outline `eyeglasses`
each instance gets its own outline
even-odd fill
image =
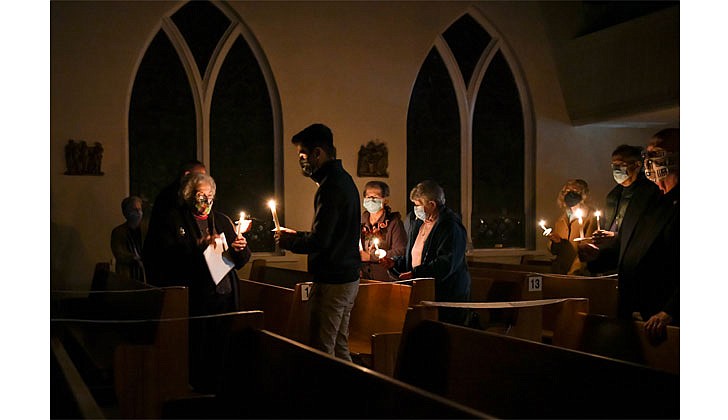
[[[208,196],[203,193],[199,192],[197,192],[195,198],[195,200],[199,203],[203,203],[210,204],[214,201],[214,196]]]
[[[620,170],[625,171],[634,166],[637,162],[628,163],[622,162],[614,163],[614,162],[610,164],[612,170]]]

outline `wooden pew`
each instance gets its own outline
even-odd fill
[[[668,326],[666,335],[663,340],[652,342],[644,332],[644,322],[617,319],[595,314],[581,312],[570,322],[561,324],[554,332],[553,345],[641,364],[679,375],[680,355],[680,327]]]
[[[294,289],[245,279],[239,279],[238,287],[239,293],[240,309],[244,311],[249,310],[260,310],[264,312],[264,325],[265,329],[282,335],[286,335],[288,331],[289,319],[295,291]]]
[[[543,299],[542,288],[540,282],[541,273],[520,272],[487,268],[478,266],[468,268],[471,276],[471,302],[505,302]],[[503,333],[519,337],[540,341],[543,333],[542,307],[534,308],[508,309],[481,309],[473,310],[478,316],[481,328],[487,331]]]
[[[405,333],[401,343],[395,378],[500,418],[679,418],[680,390],[679,376],[640,365],[498,334],[431,321],[424,321]]]
[[[50,418],[102,419],[106,417],[58,337],[51,337],[51,362],[50,379],[51,383]]]
[[[349,329],[349,347],[352,357],[359,357],[365,365],[371,366],[372,344],[372,335],[376,333],[391,332],[401,332],[404,324],[407,311],[409,305],[412,286],[387,282],[376,282],[361,284],[350,316]]]
[[[517,281],[524,278],[528,279],[521,287],[521,299],[515,299],[513,295],[509,296],[511,300],[540,299],[589,298],[589,312],[615,317],[617,309],[617,279],[615,275],[609,276],[593,277],[526,272],[476,266],[470,269],[473,277],[480,280],[486,285],[490,282]],[[544,307],[542,318],[543,342],[550,342],[557,320],[556,307]],[[478,284],[474,279],[472,294],[478,294]],[[489,296],[488,301],[495,299]],[[527,338],[522,333],[520,337]],[[535,334],[535,329],[531,332]]]
[[[296,284],[309,282],[313,281],[313,276],[309,273],[305,271],[268,266],[266,260],[262,259],[256,259],[251,263],[250,280],[262,283],[272,284],[290,289],[294,289]]]
[[[231,351],[239,355],[225,371],[228,375],[223,390],[214,398],[192,398],[170,401],[165,408],[162,418],[422,418],[492,418],[484,413],[445,399],[348,362],[328,356],[324,353],[270,332],[250,329],[241,333],[233,343]]]
[[[74,362],[99,403],[111,413],[127,418],[159,418],[162,404],[167,399],[190,395],[189,376],[188,330],[189,326],[187,288],[181,287],[164,288],[151,288],[128,291],[86,292],[87,299],[66,299],[69,293],[53,292],[60,303],[52,304],[52,337],[58,337],[68,350]],[[243,315],[246,321],[262,327],[262,311]]]

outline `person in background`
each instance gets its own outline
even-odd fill
[[[419,182],[410,192],[410,199],[413,203],[416,220],[409,231],[407,249],[404,256],[386,257],[380,259],[380,264],[395,273],[400,280],[405,280],[422,277],[430,277],[435,279],[435,300],[441,302],[469,302],[471,282],[466,260],[467,234],[459,216],[445,205],[445,195],[442,187],[432,180]],[[467,309],[455,308],[438,308],[438,317],[440,321],[465,326],[468,314]]]
[[[613,151],[611,159],[611,166],[614,179],[617,184],[607,195],[602,226],[602,230],[595,232],[593,236],[598,237],[601,244],[598,259],[588,262],[588,268],[591,273],[605,275],[617,273],[618,260],[620,247],[618,241],[611,241],[607,243],[604,239],[618,235],[622,225],[626,226],[626,231],[622,238],[626,239],[630,237],[636,222],[652,200],[660,194],[658,187],[644,176],[642,160],[642,148],[637,146],[620,145]]]
[[[384,267],[378,264],[379,257],[377,249],[386,251],[386,255],[391,257],[404,255],[407,243],[407,235],[399,212],[393,212],[389,205],[390,187],[383,181],[370,181],[365,185],[363,195],[363,205],[365,209],[361,217],[361,236],[362,250],[360,251],[362,264],[362,278],[388,281],[390,277]]]
[[[190,383],[197,392],[213,392],[217,389],[226,357],[225,351],[230,327],[224,319],[205,316],[237,311],[239,307],[237,270],[241,269],[250,259],[251,253],[245,237],[237,234],[233,223],[228,216],[213,209],[216,192],[216,184],[213,178],[203,173],[191,173],[184,178],[179,193],[181,206],[170,209],[166,218],[160,221],[156,240],[165,251],[165,259],[157,261],[160,268],[156,286],[183,286],[188,288],[190,321],[189,334],[190,356]],[[219,252],[223,261],[227,261],[227,271],[223,275],[214,277],[210,269],[210,255]]]
[[[172,212],[184,207],[184,203],[180,201],[180,189],[185,177],[191,174],[206,174],[206,168],[204,164],[197,160],[190,160],[182,163],[179,168],[177,176],[172,182],[162,189],[155,199],[152,209],[149,223],[148,236],[149,240],[145,242],[143,250],[143,258],[145,262],[146,279],[153,284],[158,284],[161,282],[160,278],[165,268],[158,263],[158,261],[166,261],[173,257],[157,240],[160,236],[158,231],[168,220]]]
[[[548,248],[556,257],[552,265],[552,272],[558,274],[581,275],[589,275],[587,264],[579,259],[578,252],[578,240],[590,237],[597,227],[592,208],[587,203],[589,191],[587,182],[581,179],[571,179],[564,184],[557,197],[557,203],[563,212],[550,232],[543,233],[549,239]]]
[[[300,254],[308,254],[308,270],[314,277],[308,303],[310,311],[309,345],[338,358],[352,361],[348,345],[349,319],[359,288],[361,258],[358,249],[360,226],[360,206],[359,193],[352,178],[343,167],[341,160],[337,159],[331,130],[323,124],[312,124],[292,137],[292,143],[296,146],[302,174],[318,184],[314,199],[314,217],[310,232],[299,232],[289,229],[277,231],[275,237],[279,247]]]
[[[115,259],[115,271],[119,276],[139,282],[145,282],[144,266],[142,262],[142,249],[146,233],[146,228],[142,225],[143,213],[143,203],[141,198],[137,196],[130,196],[123,199],[121,203],[122,212],[126,222],[117,226],[112,230],[110,243],[112,252]]]
[[[617,239],[619,246],[618,279],[618,317],[625,319],[645,320],[645,330],[652,339],[663,338],[668,325],[679,326],[680,229],[679,222],[679,128],[669,128],[657,132],[650,140],[644,155],[645,176],[657,186],[661,193],[653,198],[638,219],[633,222],[624,221]],[[616,239],[612,238],[599,238],[594,244],[585,244],[579,248],[583,258],[592,260],[598,257],[600,250]]]

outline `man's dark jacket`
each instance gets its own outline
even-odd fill
[[[295,235],[281,237],[280,246],[298,254],[308,254],[308,270],[313,276],[315,282],[338,284],[348,283],[358,280],[361,261],[358,245],[360,234],[360,205],[359,192],[352,178],[343,168],[341,160],[336,159],[325,162],[311,177],[319,186],[314,197],[314,218],[310,232],[299,232]]]

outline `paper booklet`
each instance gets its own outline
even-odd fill
[[[234,263],[227,258],[223,254],[228,248],[224,232],[219,237],[215,239],[215,243],[208,246],[203,253],[209,270],[213,280],[217,285],[234,266]]]

